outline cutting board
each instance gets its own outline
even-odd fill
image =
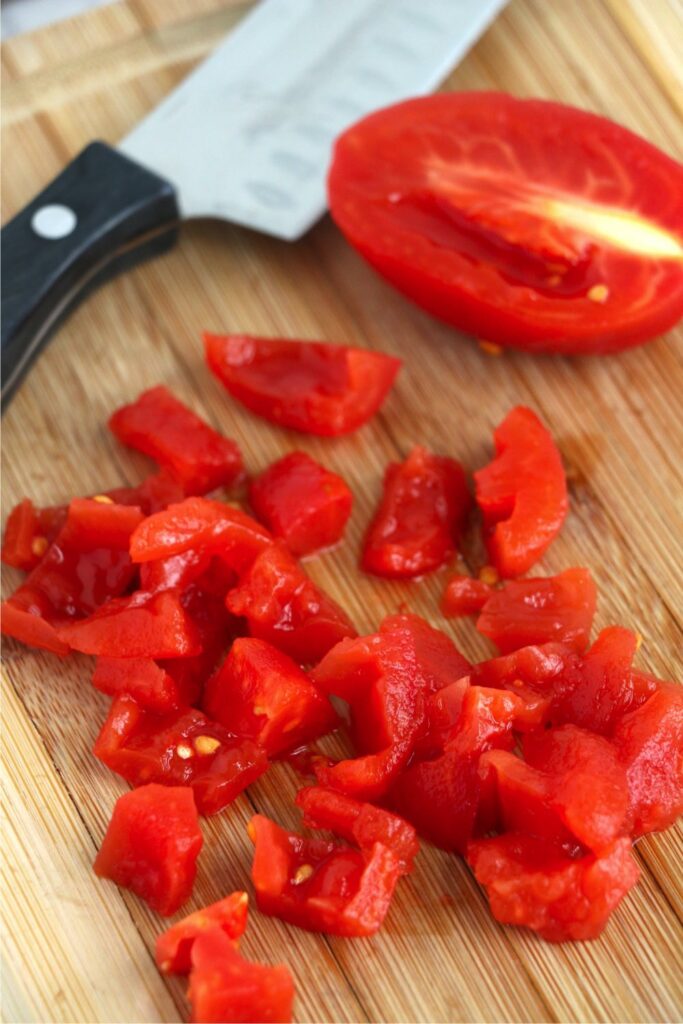
[[[347,544],[308,563],[310,574],[346,607],[362,632],[403,603],[449,633],[471,659],[489,651],[469,620],[445,622],[437,608],[447,572],[405,586],[371,579],[357,571],[360,539],[378,497],[383,467],[418,441],[475,469],[490,458],[492,428],[514,404],[527,403],[542,416],[560,445],[570,480],[572,514],[537,571],[550,573],[572,565],[589,565],[601,588],[596,626],[620,623],[643,632],[639,665],[666,678],[681,677],[681,391],[680,331],[619,357],[568,360],[509,353],[496,357],[411,306],[372,273],[326,219],[294,246],[216,222],[191,223],[174,251],[99,290],[63,327],[19,391],[4,418],[4,513],[25,494],[45,505],[142,479],[150,464],[114,441],[104,425],[111,409],[161,381],[240,445],[251,472],[300,447],[347,477],[356,498]],[[344,940],[309,934],[253,912],[243,951],[252,958],[289,964],[296,982],[297,1021],[672,1021],[681,1016],[681,833],[675,830],[640,841],[635,854],[643,877],[597,942],[553,947],[522,931],[497,925],[464,862],[425,845],[414,874],[401,883],[385,926],[372,940]],[[185,1019],[184,980],[162,980],[151,955],[162,922],[132,895],[94,877],[90,868],[117,796],[127,788],[89,752],[108,703],[90,687],[90,659],[59,660],[7,642],[4,696],[4,1019],[10,1021],[173,1021]],[[4,46],[4,218],[15,212],[93,137],[115,142],[224,36],[250,6],[237,0],[125,0]],[[559,99],[609,115],[674,154],[681,137],[680,9],[664,0],[514,0],[447,82],[447,89],[496,89]],[[328,441],[294,434],[260,421],[234,403],[204,368],[200,338],[202,328],[343,341],[397,353],[406,362],[393,393],[374,421],[349,438]],[[295,829],[295,774],[279,764],[224,813],[201,823],[205,838],[192,909],[249,884],[250,845],[244,828],[254,808]],[[19,581],[17,572],[3,574],[4,595]]]

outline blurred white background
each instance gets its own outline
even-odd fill
[[[111,0],[1,0],[1,32],[3,38],[34,30],[40,26],[79,14],[90,8],[103,5]]]

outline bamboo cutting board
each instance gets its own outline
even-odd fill
[[[539,569],[553,572],[574,564],[590,566],[601,588],[597,626],[620,622],[645,634],[639,664],[667,678],[681,678],[681,389],[681,331],[617,358],[568,360],[511,354],[494,358],[402,300],[365,266],[326,219],[301,242],[290,245],[223,224],[205,222],[188,225],[176,250],[101,289],[63,327],[16,396],[4,419],[4,515],[25,494],[46,505],[141,479],[149,464],[116,444],[104,426],[111,409],[161,381],[240,444],[252,472],[297,446],[346,476],[357,499],[346,545],[308,563],[310,573],[346,607],[362,632],[403,602],[449,632],[467,655],[477,659],[488,651],[468,620],[445,623],[437,609],[445,573],[403,586],[362,577],[356,569],[360,537],[377,498],[383,466],[419,441],[476,469],[490,456],[492,428],[515,403],[528,403],[540,413],[561,446],[571,482],[572,515]],[[681,833],[673,830],[638,843],[642,882],[620,907],[600,941],[556,947],[495,923],[464,863],[425,845],[414,874],[401,883],[385,927],[370,940],[326,939],[253,913],[243,945],[247,957],[287,962],[295,975],[298,1021],[673,1021],[681,1016]],[[174,1021],[185,1018],[184,980],[164,981],[153,966],[152,948],[161,923],[137,898],[93,877],[91,865],[116,797],[127,788],[89,753],[108,701],[89,686],[90,659],[59,660],[7,642],[4,696],[4,1018],[8,1021]],[[11,42],[4,46],[4,219],[16,211],[94,136],[115,142],[189,70],[250,7],[242,0],[126,0]],[[514,0],[449,80],[448,89],[494,88],[560,99],[609,115],[674,154],[681,135],[680,10],[674,0]],[[374,421],[349,439],[325,440],[295,435],[257,420],[231,401],[203,366],[199,334],[205,328],[355,342],[400,354],[406,363],[390,399]],[[205,838],[192,909],[248,884],[250,846],[244,828],[254,808],[296,828],[294,773],[278,765],[225,812],[202,823]],[[3,594],[16,585],[18,573],[6,572]]]

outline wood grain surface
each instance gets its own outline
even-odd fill
[[[161,381],[240,444],[252,472],[297,446],[346,476],[357,499],[346,545],[308,563],[309,573],[343,603],[362,632],[403,602],[449,632],[470,658],[488,651],[469,621],[445,623],[437,608],[445,573],[406,586],[372,580],[356,570],[360,539],[378,495],[383,466],[418,441],[476,468],[489,459],[492,427],[518,402],[535,407],[559,441],[571,482],[571,515],[539,570],[588,565],[601,587],[597,626],[620,622],[644,633],[640,665],[667,678],[681,677],[681,330],[617,358],[567,360],[508,353],[497,359],[405,302],[368,269],[325,218],[303,241],[290,245],[220,223],[188,224],[175,251],[106,286],[77,311],[39,360],[4,417],[4,513],[25,494],[46,505],[142,478],[149,464],[114,441],[104,426],[111,409]],[[297,1021],[675,1021],[682,1014],[681,832],[673,830],[637,844],[642,880],[595,943],[555,946],[493,922],[482,894],[462,861],[425,846],[412,876],[401,883],[385,927],[369,940],[327,939],[253,913],[243,948],[248,956],[288,963],[295,977]],[[161,922],[135,897],[93,877],[90,867],[116,797],[127,788],[89,753],[108,701],[90,687],[90,659],[59,660],[7,642],[3,699],[4,794],[3,861],[3,1012],[5,1021],[176,1021],[187,1016],[183,980],[166,982],[155,971],[151,953]],[[17,210],[94,136],[115,142],[217,43],[250,6],[237,0],[125,0],[65,23],[7,42],[3,52],[4,165],[3,220]],[[681,158],[681,6],[674,0],[514,0],[446,83],[448,89],[496,88],[574,103],[614,118]],[[329,441],[296,435],[258,421],[230,400],[202,364],[201,329],[240,331],[352,342],[397,353],[406,363],[389,401],[374,421],[350,438]],[[295,828],[294,773],[278,765],[224,813],[202,823],[205,839],[192,908],[249,884],[250,847],[244,826],[255,808]],[[3,594],[17,584],[19,573],[3,572]]]

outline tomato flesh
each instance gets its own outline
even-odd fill
[[[251,636],[267,641],[301,664],[317,662],[342,638],[355,635],[355,629],[343,610],[313,582],[283,544],[280,542],[269,546],[258,555],[237,586],[227,596],[227,607],[234,615],[246,617]]]
[[[155,715],[142,709],[131,697],[123,696],[115,700],[94,746],[94,755],[136,787],[151,781],[166,786],[191,786],[199,812],[207,815],[218,813],[268,768],[265,752],[254,743],[236,736],[197,710],[186,708],[163,715]]]
[[[400,360],[383,353],[327,343],[237,336],[221,336],[205,334],[206,357],[209,367],[231,394],[253,412],[277,424],[304,432],[326,436],[346,434],[364,425],[378,410],[387,396],[401,364]]]
[[[476,624],[478,630],[493,641],[501,653],[508,653],[522,647],[556,641],[580,652],[586,648],[596,607],[597,593],[595,584],[588,569],[568,569],[554,577],[524,579],[508,582],[502,588],[491,593],[483,607]]]
[[[415,577],[438,568],[452,553],[471,503],[463,470],[459,463],[449,458],[436,456],[417,445],[404,462],[390,464],[385,474],[383,497],[367,533],[363,547],[362,566],[367,572],[386,577],[401,578]]]
[[[332,217],[350,242],[393,285],[431,313],[474,336],[536,352],[596,353],[613,351],[646,341],[675,325],[683,314],[683,171],[680,164],[624,128],[594,114],[545,100],[518,99],[502,93],[445,93],[406,101],[372,114],[353,125],[337,139],[327,184]]]
[[[285,965],[271,966],[249,962],[242,957],[228,935],[220,928],[213,928],[200,933],[191,946],[191,968],[188,996],[192,1009],[192,1024],[252,1024],[257,1021],[261,1024],[287,1024],[291,1021],[294,990],[292,978]]]
[[[203,698],[203,708],[210,717],[238,735],[253,740],[263,747],[270,758],[320,737],[337,726],[338,718],[327,697],[318,691],[307,675],[289,657],[266,642],[258,639],[242,638],[235,640],[223,665],[207,682]]]
[[[190,914],[169,928],[157,938],[155,946],[155,960],[162,973],[188,973],[191,968],[191,952],[196,938],[210,930],[219,928],[235,945],[246,929],[248,910],[248,897],[245,892],[237,891],[223,899]]]
[[[483,516],[485,538],[490,559],[500,576],[505,578],[523,575],[541,557],[561,528],[568,510],[566,479],[560,455],[549,432],[530,409],[520,406],[512,410],[494,431],[496,455],[493,461],[474,474],[476,499]]]
[[[369,850],[361,851],[318,839],[308,839],[283,829],[267,818],[257,815],[250,821],[249,832],[255,846],[252,877],[260,910],[304,929],[349,937],[370,935],[376,933],[387,913],[395,887],[402,873],[402,866],[393,851],[377,842]]]
[[[529,927],[549,942],[594,939],[602,932],[612,911],[637,881],[640,873],[631,855],[631,842],[625,838],[618,839],[598,854],[569,856],[561,845],[531,836],[509,834],[470,843],[466,857],[477,879],[487,892],[492,913],[499,922]]]
[[[104,840],[94,863],[95,873],[135,892],[156,912],[165,916],[173,914],[191,895],[196,872],[196,861],[203,843],[192,791],[184,787],[166,787],[150,784],[125,794],[117,800]]]
[[[166,387],[158,386],[142,393],[136,401],[117,410],[109,419],[109,427],[119,440],[153,458],[179,482],[186,494],[203,494],[218,487],[231,484],[242,473],[242,459],[236,443],[220,435],[182,403]]]
[[[351,512],[353,499],[351,492],[342,478],[321,466],[305,453],[295,451],[274,463],[251,482],[249,493],[250,503],[257,516],[272,532],[274,536],[282,538],[293,555],[302,556],[337,543],[341,538]]]

